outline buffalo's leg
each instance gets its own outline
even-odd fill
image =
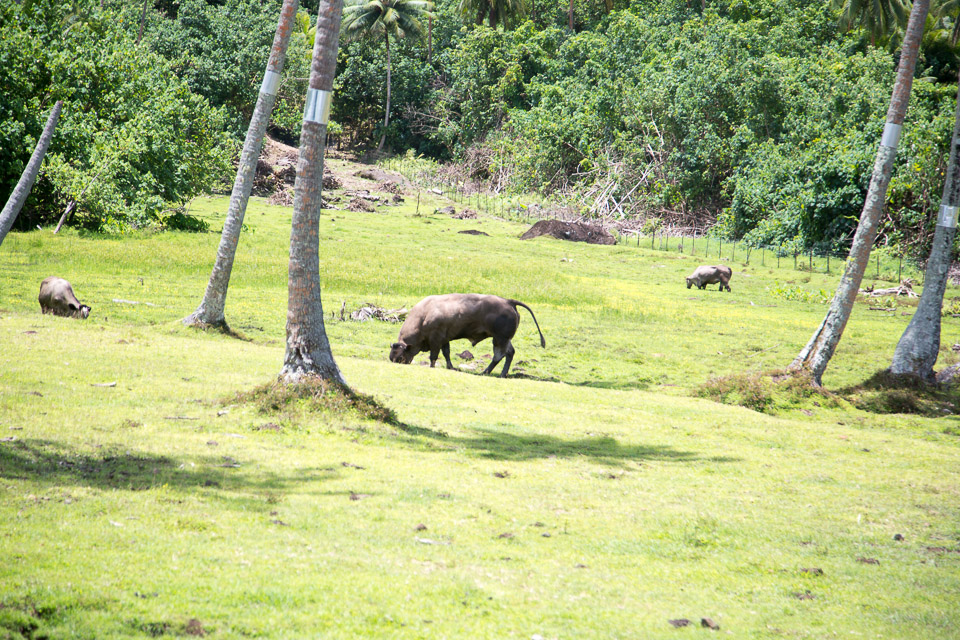
[[[455,369],[451,361],[450,352],[450,342],[444,342],[441,348],[443,356],[444,356],[446,361],[446,365],[448,369]]]
[[[512,342],[508,342],[507,347],[505,353],[505,359],[503,368],[499,377],[503,378],[507,377],[515,352],[515,350],[512,345]]]
[[[483,372],[485,375],[491,373],[493,369],[497,366],[504,356],[504,350],[499,344],[498,346],[495,342],[493,352],[493,358],[491,362],[488,366]]]
[[[435,349],[431,346],[430,355],[430,368],[434,368],[437,360],[439,356],[439,349]]]

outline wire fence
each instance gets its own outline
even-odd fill
[[[615,233],[617,244],[662,252],[675,253],[764,268],[791,269],[800,272],[831,274],[842,274],[847,253],[821,246],[798,249],[776,245],[755,246],[744,242],[696,234],[685,235],[676,231],[645,233],[633,230],[620,230]],[[560,204],[537,195],[510,195],[483,181],[446,179],[438,171],[439,165],[433,161],[408,155],[382,159],[378,164],[385,169],[400,173],[418,192],[418,213],[421,191],[445,197],[460,205],[513,221],[530,222],[554,216],[557,209],[569,209],[568,205]],[[915,284],[923,285],[924,271],[910,260],[883,247],[874,247],[864,278],[898,283],[909,277]]]

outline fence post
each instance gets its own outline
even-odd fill
[[[902,259],[902,254],[899,258],[898,265],[898,280],[897,278],[898,284],[903,281],[901,279]]]
[[[722,259],[722,236],[719,240],[718,259]]]
[[[829,250],[826,254],[827,263],[826,272],[828,274],[830,274],[830,255]]]
[[[731,262],[735,261],[735,255],[737,243],[738,242],[734,241],[734,245],[732,253]]]
[[[812,273],[813,269],[813,263],[812,259],[813,255],[812,247],[809,251],[809,264],[810,270]]]
[[[751,249],[749,245],[748,245],[746,261],[745,264],[748,265],[749,265]]]
[[[651,248],[653,251],[655,242],[656,236],[656,231],[655,228],[653,232],[651,235]],[[639,237],[638,239],[638,246],[639,244]]]
[[[765,251],[762,245],[761,246],[761,267],[765,266],[765,256],[764,251]]]
[[[879,279],[879,254],[876,254],[876,278]]]
[[[795,249],[794,254],[794,269],[797,270],[797,252]]]
[[[695,256],[695,235],[693,235],[691,239],[691,256]]]

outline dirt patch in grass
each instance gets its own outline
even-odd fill
[[[399,424],[394,411],[379,404],[373,397],[356,392],[348,388],[314,376],[293,384],[287,384],[278,380],[258,387],[250,391],[238,393],[227,402],[232,403],[239,402],[254,404],[260,413],[267,414],[306,412],[311,413],[333,413],[395,425]]]
[[[914,377],[893,375],[887,369],[876,373],[862,383],[842,389],[838,392],[858,408],[869,412],[883,414],[911,414],[932,417],[938,417],[960,413],[960,388],[940,385],[932,385]]]
[[[536,223],[520,237],[524,240],[542,236],[549,236],[563,240],[595,244],[610,245],[616,244],[615,238],[602,227],[580,222],[568,222],[560,220],[541,220]]]

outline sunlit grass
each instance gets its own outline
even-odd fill
[[[959,419],[868,413],[844,401],[796,400],[767,415],[690,396],[714,376],[784,367],[825,313],[822,305],[782,300],[769,291],[775,282],[832,290],[836,276],[734,263],[733,293],[687,290],[682,280],[700,260],[628,246],[597,247],[550,240],[518,241],[522,225],[490,219],[456,221],[430,212],[447,201],[423,198],[419,217],[410,203],[371,214],[331,211],[321,219],[321,270],[328,333],[349,384],[396,413],[386,421],[311,406],[304,400],[266,410],[242,395],[273,381],[282,364],[290,210],[251,201],[228,298],[227,321],[248,340],[184,328],[178,322],[200,302],[219,236],[169,233],[113,238],[46,231],[9,235],[0,252],[0,439],[0,482],[0,636],[65,638],[183,636],[194,619],[210,637],[303,637],[654,638],[701,632],[699,617],[711,617],[735,637],[950,638],[960,621]],[[522,300],[534,308],[548,344],[543,350],[532,322],[524,316],[516,337],[515,379],[500,379],[386,361],[398,325],[333,320],[343,302],[408,308],[424,295],[450,291],[490,292]],[[833,390],[862,383],[886,364],[908,317],[858,307],[824,382]],[[84,322],[40,315],[35,295],[47,275],[65,276],[94,313]],[[219,230],[226,205],[219,198],[195,200],[191,208]],[[947,318],[943,340],[956,340],[960,322]],[[689,618],[698,628],[674,630],[668,619]],[[454,343],[483,358],[490,346]],[[457,234],[475,227],[491,237]],[[941,362],[957,361],[948,348]]]

